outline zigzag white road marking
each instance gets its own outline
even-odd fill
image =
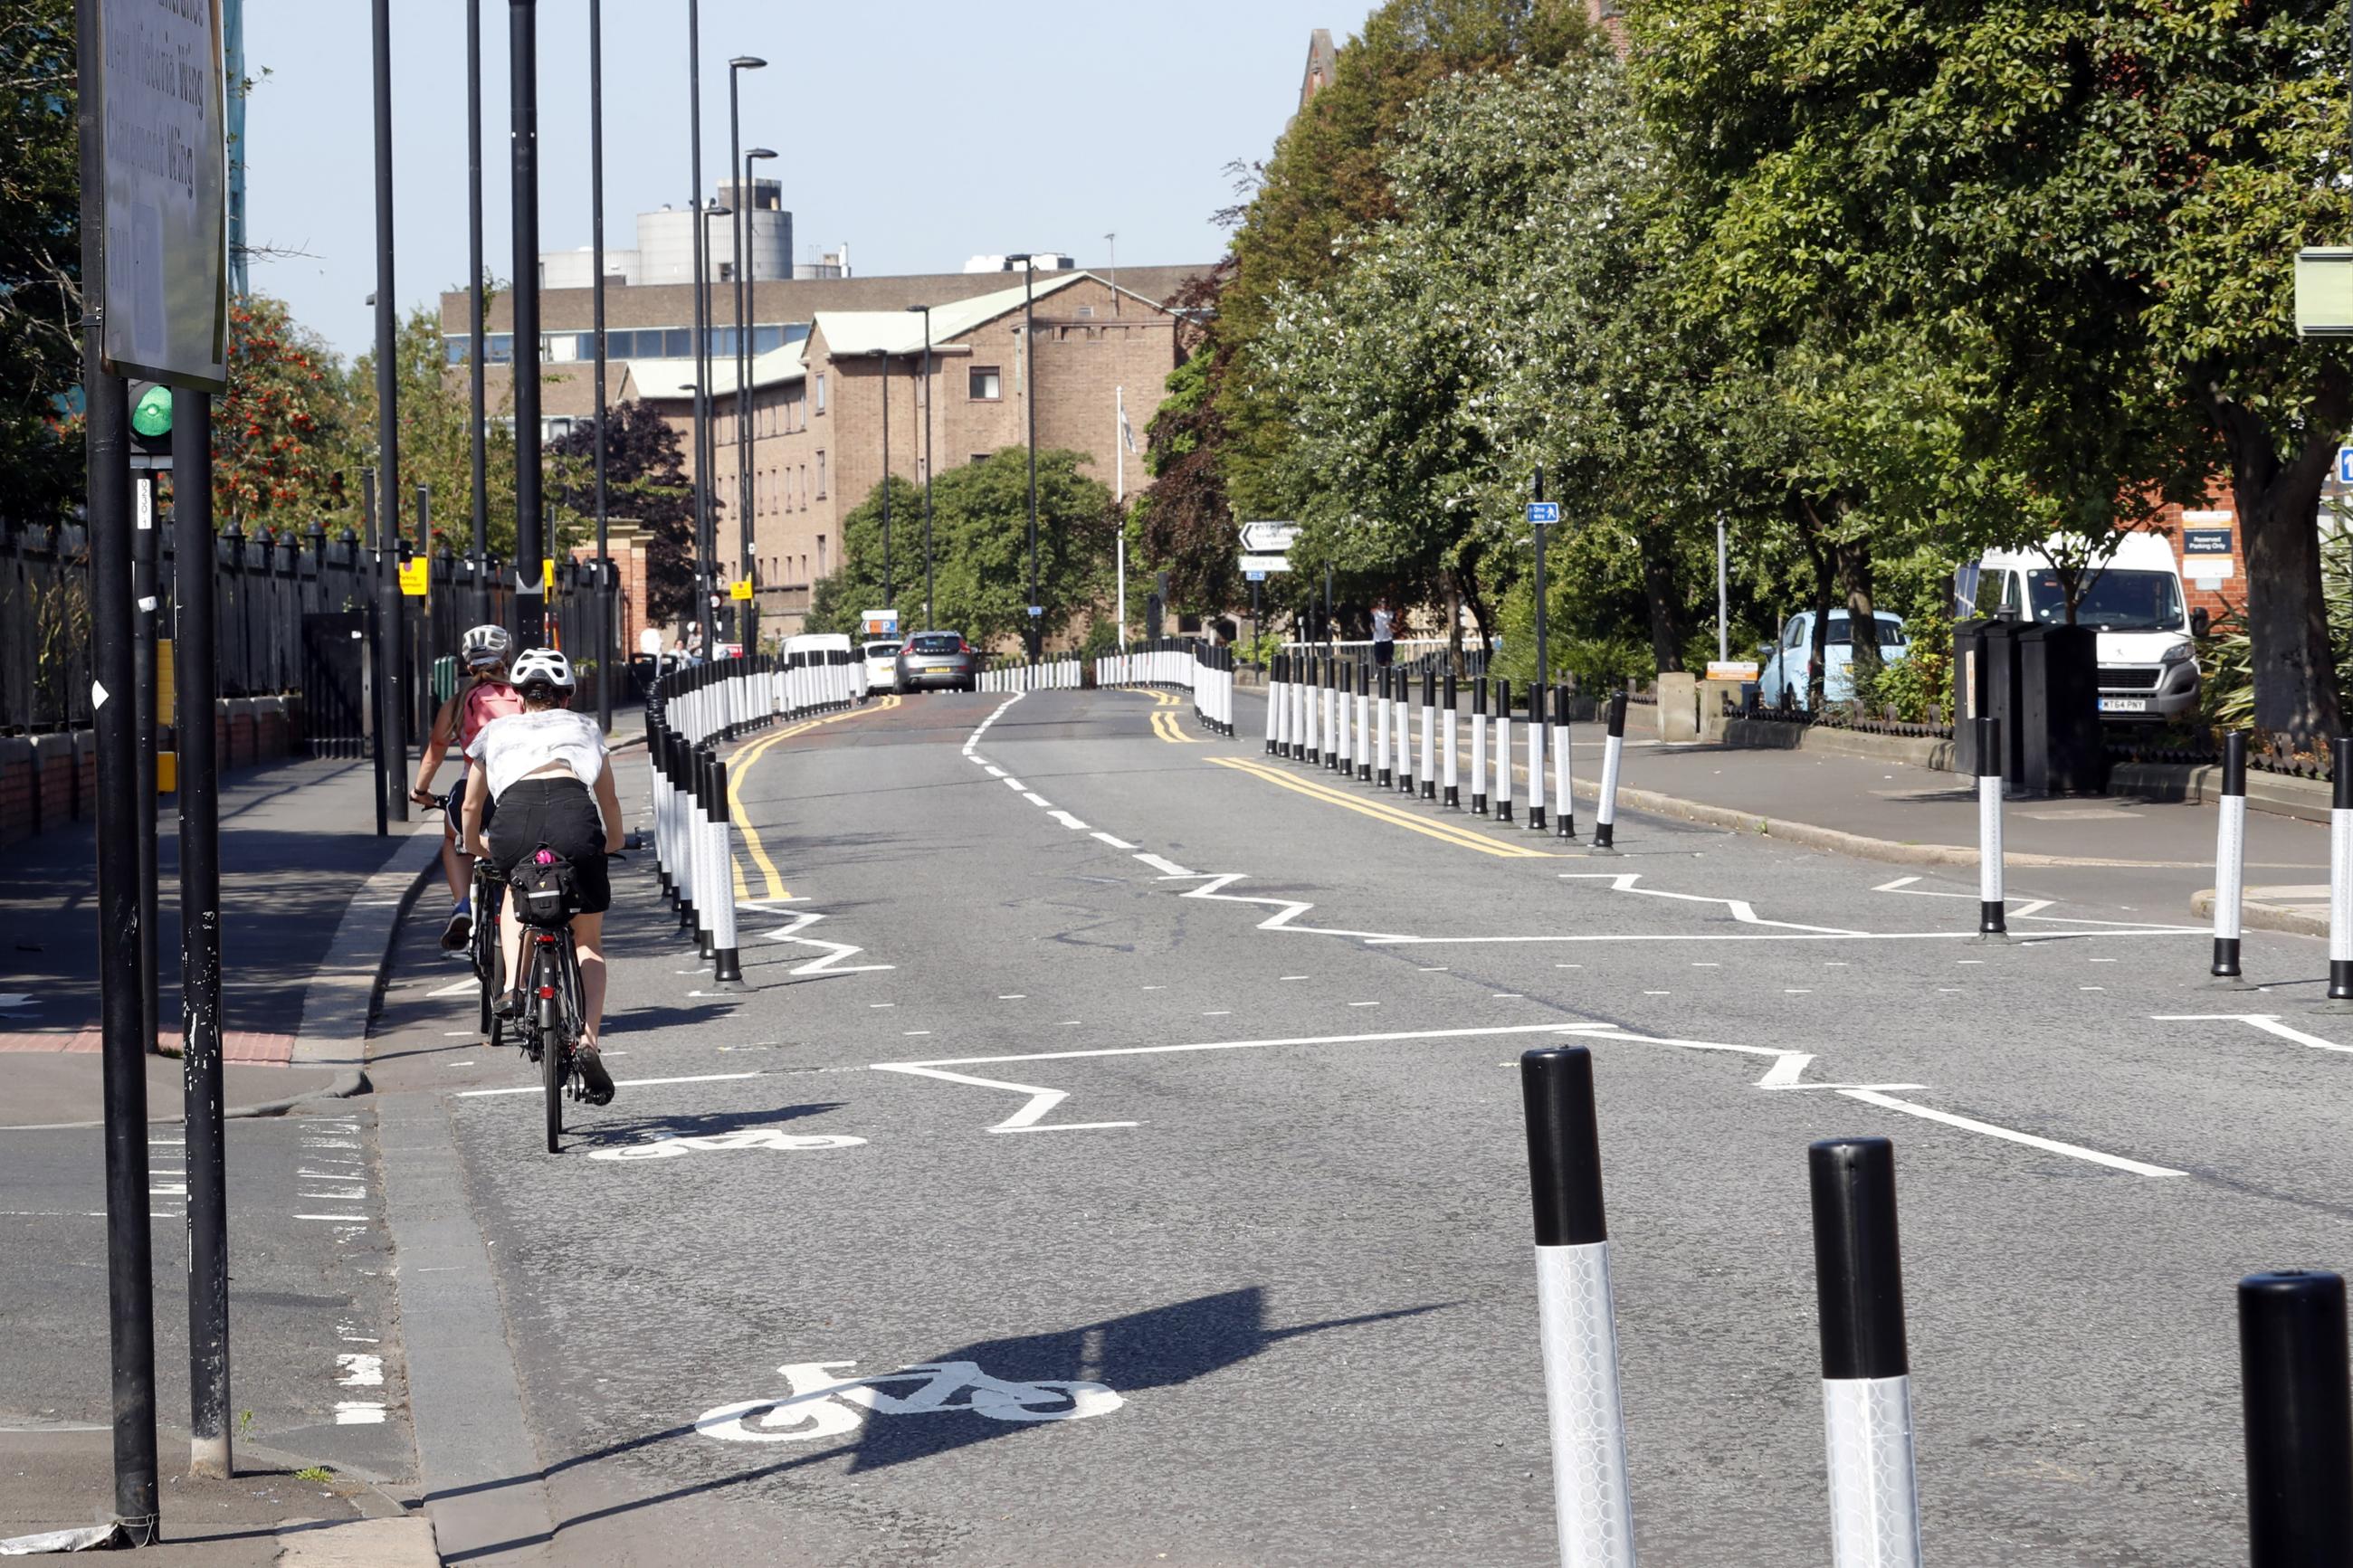
[[[840,961],[865,951],[861,946],[834,942],[796,934],[828,917],[816,911],[795,911],[792,924],[765,934],[767,940],[811,946],[825,950],[824,955],[794,966],[787,972],[793,974],[843,973],[891,970],[897,966],[886,963],[846,964]]]
[[[1726,908],[1739,923],[1772,927],[1821,934],[1850,937],[1869,934],[1851,930],[1767,920],[1757,915],[1750,901],[1676,892],[1640,886],[1642,873],[1560,873],[1561,879],[1607,880],[1610,891],[1718,905]]]
[[[1418,942],[1428,939],[1407,935],[1338,928],[1323,928],[1298,924],[1298,918],[1317,907],[1311,901],[1268,897],[1227,894],[1221,889],[1248,877],[1243,873],[1217,873],[1201,887],[1180,895],[1184,898],[1271,906],[1278,913],[1260,922],[1256,929],[1357,938],[1372,942]]]

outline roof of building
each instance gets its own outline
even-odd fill
[[[821,336],[832,358],[850,358],[879,352],[892,357],[921,354],[925,340],[924,316],[915,310],[821,311],[816,316],[812,336]],[[1069,271],[1039,276],[1031,293],[1021,286],[934,307],[930,313],[929,340],[934,344],[947,343],[993,321],[1024,309],[1025,299],[1042,300],[1081,280],[1108,281],[1091,271]],[[1163,307],[1123,288],[1118,292],[1155,310]]]
[[[640,359],[630,362],[632,382],[638,396],[650,400],[684,400],[692,396],[696,375],[696,362],[691,357],[672,359]],[[804,342],[798,340],[753,357],[750,383],[754,388],[800,380],[805,375]],[[712,392],[714,396],[730,396],[735,392],[737,367],[732,355],[712,365]]]

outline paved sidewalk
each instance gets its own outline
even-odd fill
[[[162,1452],[164,1538],[141,1551],[141,1561],[199,1568],[437,1568],[430,1524],[372,1486],[327,1472],[311,1472],[289,1457],[260,1451],[240,1458],[236,1477],[227,1480],[193,1479],[174,1462],[186,1448],[185,1436],[167,1433]],[[72,1551],[105,1531],[90,1515],[112,1491],[111,1434],[87,1425],[0,1428],[0,1553]]]
[[[332,1000],[357,999],[360,1025],[389,940],[391,921],[431,857],[438,826],[426,819],[394,825],[384,837],[374,833],[373,770],[366,762],[302,760],[243,773],[225,783],[221,797],[223,1008],[230,1106],[245,1112],[328,1089],[357,1068],[357,1051],[345,1044],[311,1050],[306,1035],[355,1040],[360,1027],[322,1004],[321,985],[343,978]],[[101,1112],[94,827],[80,824],[15,847],[0,888],[0,1042],[12,1088],[0,1126],[44,1125],[94,1121]],[[167,796],[159,814],[158,992],[160,1016],[172,1025],[180,1017],[177,820],[174,803]],[[177,1119],[180,1064],[162,1056],[150,1061],[150,1115]],[[160,1037],[166,1051],[176,1050],[178,1029],[167,1026]]]

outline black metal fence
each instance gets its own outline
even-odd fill
[[[383,592],[380,558],[347,528],[332,537],[316,524],[305,533],[248,537],[232,526],[214,540],[216,586],[215,641],[222,697],[247,697],[301,691],[306,681],[304,616],[365,609]],[[0,521],[0,734],[58,731],[88,725],[91,716],[90,563],[86,533],[79,526],[19,527]],[[404,599],[410,738],[421,735],[435,705],[434,664],[457,651],[464,628],[486,621],[506,623],[513,591],[512,574],[495,559],[482,565],[443,551],[432,558],[426,597]],[[594,707],[599,605],[590,568],[561,562],[549,604],[551,637],[585,669],[578,703]],[[167,595],[175,572],[173,528],[163,524],[161,581]],[[616,594],[616,625],[628,625],[626,595]]]

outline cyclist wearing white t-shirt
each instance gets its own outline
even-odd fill
[[[511,876],[515,866],[544,845],[571,864],[579,901],[571,930],[580,965],[585,1015],[576,1057],[592,1104],[608,1103],[614,1088],[596,1051],[607,977],[601,950],[601,921],[611,901],[606,858],[623,846],[622,815],[604,740],[593,721],[565,710],[575,684],[567,658],[557,649],[530,649],[514,661],[509,679],[523,700],[523,711],[495,719],[482,728],[467,751],[471,761],[463,813],[467,846]],[[522,927],[511,900],[501,927],[508,975],[518,976]],[[486,804],[497,805],[486,845],[480,825]],[[505,1005],[511,1013],[522,1005],[512,992]]]

